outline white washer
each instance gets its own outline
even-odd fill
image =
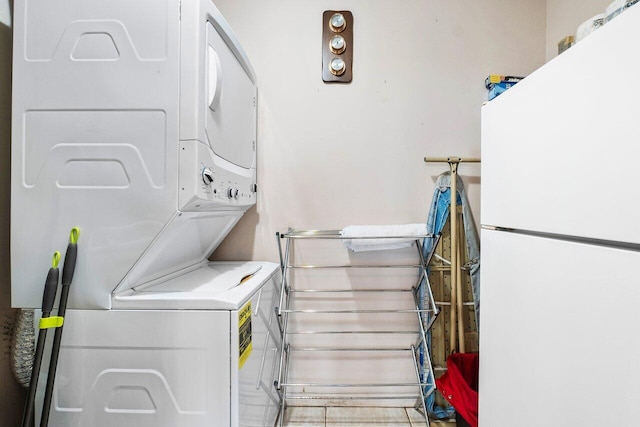
[[[279,408],[279,397],[273,386],[279,359],[280,335],[273,306],[279,295],[280,268],[277,264],[265,262],[238,262],[234,263],[206,263],[200,268],[147,289],[114,299],[114,308],[110,310],[69,310],[65,319],[65,328],[49,422],[49,427],[95,427],[132,426],[203,427],[208,426],[257,427],[274,426]],[[40,392],[45,384],[40,382]]]
[[[54,251],[64,251],[72,226],[81,229],[74,282],[70,290],[49,426],[159,426],[266,426],[274,423],[280,397],[272,385],[280,333],[271,311],[273,293],[280,274],[277,264],[260,262],[208,263],[209,256],[257,199],[256,170],[257,83],[250,62],[225,19],[210,0],[31,0],[16,2],[14,10],[12,128],[12,206],[11,233],[12,306],[22,308],[40,308],[44,277]],[[39,386],[45,386],[47,367],[43,366]],[[240,279],[255,274],[242,284]]]

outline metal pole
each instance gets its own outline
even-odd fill
[[[463,254],[463,246],[459,243],[457,247],[457,251],[458,269],[456,279],[457,277],[456,289],[457,287],[457,310],[458,330],[459,352],[464,353],[465,351],[464,326],[463,320],[464,314],[464,308],[462,275],[461,271],[460,266],[463,261],[462,252]],[[455,216],[457,217],[458,213],[456,208]],[[462,233],[458,234],[462,236]]]
[[[457,277],[459,273],[457,254],[458,241],[457,240],[457,169],[459,162],[459,158],[449,158],[450,172],[450,206],[449,211],[450,217],[450,235],[451,257],[451,271],[450,275],[451,291],[450,324],[450,354],[457,350],[456,344],[457,326],[458,315],[457,314],[458,304],[457,300],[458,292],[457,286],[458,282]]]
[[[424,161],[427,163],[449,163],[455,161],[458,163],[462,162],[469,163],[481,163],[481,158],[465,157],[455,157],[451,156],[449,157],[424,157]]]

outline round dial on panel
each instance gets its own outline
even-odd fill
[[[203,182],[207,185],[211,185],[214,181],[214,177],[213,173],[211,169],[207,167],[204,167],[202,171],[202,178]]]
[[[238,189],[228,188],[227,191],[227,197],[230,199],[238,199],[239,194],[239,190]]]
[[[335,54],[339,54],[343,53],[346,49],[346,43],[345,39],[341,36],[340,35],[336,35],[331,38],[330,43],[330,50]]]
[[[343,31],[346,27],[346,21],[344,17],[345,16],[340,13],[336,13],[331,16],[331,17],[329,22],[331,30],[335,32],[339,32]]]
[[[329,65],[329,70],[332,74],[337,76],[341,75],[345,72],[346,68],[346,65],[344,61],[340,58],[336,58],[332,59]]]

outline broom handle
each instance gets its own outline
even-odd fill
[[[22,427],[31,427],[33,422],[34,409],[37,386],[47,333],[47,327],[40,327],[38,335],[37,345],[32,368],[28,395],[25,404],[22,420]],[[59,272],[58,265],[60,257],[60,252],[55,252],[53,256],[52,265],[48,272],[45,283],[42,304],[42,314],[41,319],[45,319],[49,318],[54,304],[59,278]]]

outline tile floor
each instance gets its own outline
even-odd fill
[[[411,427],[418,426],[425,427],[425,421],[423,416],[413,408],[381,407],[288,407],[285,412],[284,427],[383,427]],[[431,423],[431,427],[453,427],[456,423]]]

